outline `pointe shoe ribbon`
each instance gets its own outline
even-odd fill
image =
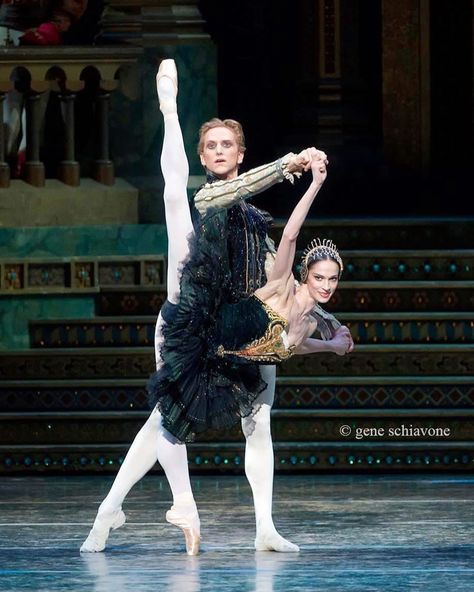
[[[118,529],[125,523],[126,519],[124,512],[120,509],[108,517],[97,517],[91,530],[87,538],[80,548],[80,552],[99,552],[104,550],[110,531]]]
[[[200,549],[200,543],[201,539],[200,534],[196,528],[191,523],[199,518],[196,512],[188,518],[188,517],[180,513],[172,506],[170,510],[166,514],[166,521],[180,528],[183,532],[185,538],[186,550],[188,555],[193,556],[198,554]]]

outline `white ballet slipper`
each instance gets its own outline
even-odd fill
[[[300,551],[299,547],[296,544],[292,543],[284,538],[275,530],[275,531],[257,535],[255,542],[255,547],[256,551],[271,551],[283,553],[296,553]]]
[[[108,515],[97,516],[94,522],[94,524],[88,536],[80,548],[80,553],[89,553],[100,552],[104,550],[111,530],[115,530],[121,527],[125,523],[126,519],[124,512],[120,509],[113,513]]]

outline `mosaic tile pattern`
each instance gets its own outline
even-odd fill
[[[417,473],[439,471],[472,473],[474,466],[474,448],[465,444],[441,445],[414,444],[404,443],[403,446],[374,444],[369,446],[365,445],[350,444],[338,446],[330,443],[313,445],[304,443],[296,448],[283,444],[275,445],[275,468],[277,472],[293,473],[342,470],[346,472],[374,471],[382,473],[393,471],[401,471]],[[21,451],[11,450],[7,452],[0,451],[0,474],[4,475],[25,473],[29,474],[86,473],[116,473],[122,462],[126,453],[126,446],[118,445],[114,447],[105,445],[92,450],[82,447],[61,450],[60,446],[49,449],[46,445],[41,449],[25,446]],[[188,462],[191,470],[197,474],[223,472],[228,473],[243,472],[244,462],[244,445],[228,443],[216,446],[201,444],[190,445],[188,449]],[[151,472],[162,472],[157,464]]]
[[[331,409],[335,410],[352,409],[471,409],[474,405],[474,386],[470,384],[417,383],[413,384],[387,384],[381,381],[377,384],[341,385],[318,384],[318,379],[314,378],[313,384],[297,384],[288,385],[283,382],[277,382],[275,409],[309,409],[320,410]],[[4,381],[0,384],[0,404],[2,409],[9,412],[32,411],[123,411],[132,410],[149,411],[145,387],[146,376],[135,379],[122,379],[94,381],[92,385],[85,385],[81,382],[72,380],[60,386],[51,381],[44,384],[36,382],[34,386]],[[139,373],[140,367],[134,368]]]

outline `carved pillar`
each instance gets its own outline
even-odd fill
[[[106,92],[100,92],[97,98],[97,115],[98,119],[97,124],[99,151],[98,158],[94,161],[95,168],[94,173],[94,177],[97,181],[106,185],[114,185],[114,167],[112,162],[109,157],[109,110],[110,94]]]
[[[26,101],[26,160],[25,167],[26,181],[34,186],[41,187],[45,185],[45,170],[44,165],[40,160],[40,132],[39,109],[40,93],[32,93],[27,96]]]
[[[429,0],[399,0],[395,3],[390,0],[383,0],[382,6],[383,80],[383,128],[385,153],[387,158],[391,163],[409,168],[422,169],[428,166],[430,161],[430,65],[429,36]]]
[[[319,141],[325,145],[342,143],[342,116],[341,93],[341,77],[340,0],[319,0],[319,112],[318,116],[319,134]]]
[[[65,135],[64,158],[59,167],[59,177],[66,185],[77,186],[80,184],[80,167],[75,158],[75,135],[74,108],[75,94],[71,93],[67,94],[61,94],[60,98],[62,105],[63,116],[65,127]]]
[[[10,172],[8,164],[5,161],[5,137],[4,130],[3,109],[3,105],[5,98],[5,94],[0,92],[0,188],[4,188],[10,186]]]

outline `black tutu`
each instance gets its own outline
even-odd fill
[[[257,337],[264,331],[267,318],[260,312],[257,300],[250,298],[236,304],[229,304],[231,289],[231,281],[227,251],[227,235],[226,212],[220,212],[207,217],[205,222],[190,240],[190,255],[183,267],[180,288],[180,299],[173,314],[163,326],[163,343],[161,347],[163,366],[151,376],[147,387],[150,404],[158,407],[162,415],[164,427],[180,441],[192,441],[195,435],[209,429],[223,429],[231,427],[242,417],[248,416],[255,410],[254,401],[266,387],[257,364],[234,356],[221,357],[217,355],[218,348],[227,334],[235,347],[236,342],[243,344]]]

